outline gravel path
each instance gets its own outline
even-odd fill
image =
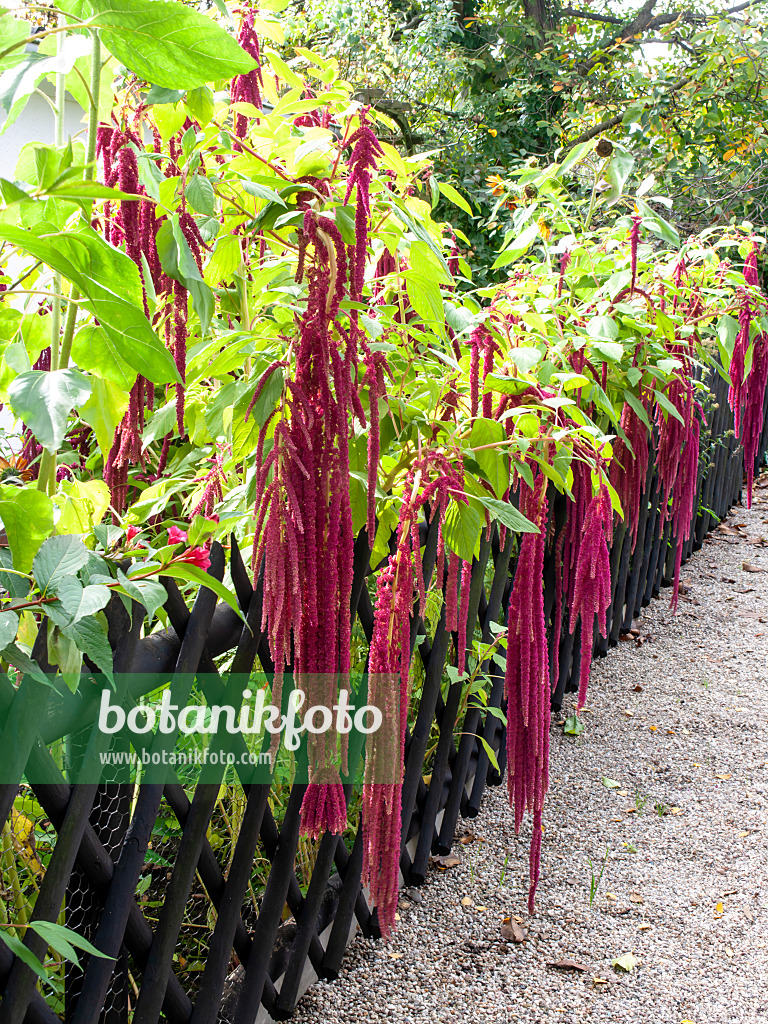
[[[671,617],[665,590],[636,623],[639,632],[594,665],[583,736],[567,737],[558,725],[571,710],[574,694],[552,725],[551,789],[545,813],[545,830],[536,915],[526,914],[528,822],[516,842],[504,786],[488,791],[479,818],[459,822],[454,849],[461,864],[445,871],[432,870],[424,888],[403,894],[398,931],[388,942],[354,941],[338,982],[316,984],[301,1001],[295,1020],[301,1024],[366,1024],[506,1024],[511,1021],[676,1024],[768,1023],[768,863],[766,813],[768,802],[768,740],[764,723],[768,681],[768,502],[768,487],[757,488],[753,510],[737,508],[684,568],[679,615]],[[605,871],[590,909],[591,857],[597,874],[606,856]],[[611,964],[628,953],[638,962],[629,974]],[[551,965],[572,960],[579,968]]]

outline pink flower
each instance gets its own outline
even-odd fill
[[[136,537],[141,533],[141,528],[134,526],[129,526],[126,531],[126,543],[131,545]]]
[[[188,536],[186,532],[181,530],[175,526],[173,526],[168,529],[168,543],[172,545],[186,542]]]
[[[218,524],[220,521],[219,515],[215,513],[210,514],[205,516],[205,519],[211,522]]]
[[[211,563],[208,549],[201,546],[199,547],[189,548],[179,555],[176,560],[192,564],[206,571],[210,567]]]

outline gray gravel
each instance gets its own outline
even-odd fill
[[[768,743],[764,723],[768,678],[768,486],[757,488],[753,510],[737,508],[685,567],[679,614],[671,616],[667,590],[643,612],[636,633],[593,667],[584,735],[567,737],[558,725],[571,710],[574,695],[552,726],[551,789],[546,808],[542,866],[535,916],[526,914],[528,821],[516,841],[504,786],[487,792],[479,818],[458,823],[455,848],[460,866],[441,872],[434,869],[413,903],[403,894],[398,932],[386,943],[356,939],[347,953],[341,978],[332,983],[317,983],[302,1000],[295,1020],[304,1024],[386,1021],[390,1024],[506,1024],[510,1022],[646,1022],[655,1024],[768,1022],[768,853],[765,846],[768,793]],[[607,853],[606,868],[590,908],[590,857],[597,873]],[[501,930],[505,919],[523,929],[524,941],[504,941]],[[613,967],[611,961],[629,953],[638,963],[629,974]],[[562,960],[575,961],[586,970],[550,966]]]

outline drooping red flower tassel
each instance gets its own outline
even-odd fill
[[[546,477],[539,473],[533,490],[526,487],[521,493],[520,510],[540,529],[538,534],[527,533],[522,537],[511,597],[509,601],[505,685],[507,701],[507,784],[510,802],[515,814],[515,831],[519,832],[526,809],[533,813],[532,834],[529,858],[529,912],[533,913],[536,889],[539,878],[543,806],[548,787],[550,708],[549,665],[543,597],[543,567],[547,518]]]
[[[581,617],[581,643],[580,676],[577,711],[585,704],[590,675],[594,636],[594,623],[596,618],[601,637],[606,637],[606,612],[611,600],[611,580],[608,547],[608,539],[612,534],[612,510],[608,490],[603,484],[597,494],[593,497],[587,509],[583,526],[583,540],[579,550],[574,582],[574,594],[571,606],[570,630],[574,633],[577,617]]]
[[[252,105],[260,111],[262,107],[261,92],[263,88],[263,81],[261,67],[261,58],[258,38],[254,26],[254,13],[252,9],[247,9],[243,17],[237,39],[241,47],[252,56],[259,66],[252,71],[245,75],[236,76],[232,81],[230,93],[232,103],[244,102]],[[236,113],[235,118],[235,134],[240,140],[246,137],[248,126],[248,118],[243,113]]]

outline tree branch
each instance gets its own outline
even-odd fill
[[[621,113],[599,123],[592,128],[582,133],[573,140],[569,142],[565,148],[569,150],[582,143],[588,141],[596,136],[617,126],[622,122],[624,115],[625,114]],[[669,94],[674,94],[682,89],[694,79],[690,75],[679,80],[670,87]]]

